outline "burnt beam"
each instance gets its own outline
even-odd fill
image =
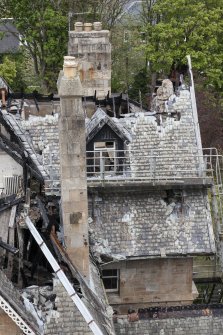
[[[0,138],[0,148],[7,153],[8,153],[8,155],[12,157],[16,162],[22,166],[23,166],[23,160],[20,154],[18,154],[15,150],[11,149],[6,143],[5,144],[2,138]]]
[[[8,202],[7,204],[7,202],[0,206],[0,212],[4,211],[9,208],[11,208],[11,207],[20,203],[24,201],[24,197],[19,197],[21,198],[17,198],[13,200]]]
[[[38,196],[36,197],[38,208],[39,206],[40,213],[41,213],[44,225],[44,228],[47,229],[49,225],[50,221],[49,223],[49,218],[48,218],[46,210],[40,198]]]
[[[20,250],[2,241],[2,238],[0,238],[0,247],[9,252],[15,255],[15,253],[16,255],[19,251]]]

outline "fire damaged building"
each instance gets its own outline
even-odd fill
[[[223,322],[221,271],[222,262],[221,251],[221,196],[222,192],[221,173],[222,158],[215,149],[202,149],[192,71],[189,56],[189,85],[183,83],[176,91],[170,79],[164,79],[158,88],[149,110],[124,95],[111,94],[111,48],[108,31],[103,30],[99,21],[93,24],[76,22],[74,31],[70,32],[68,51],[69,55],[64,57],[64,66],[58,78],[58,97],[41,97],[55,104],[57,113],[36,113],[24,111],[24,100],[34,99],[36,106],[41,96],[33,95],[23,96],[9,92],[0,111],[0,168],[1,172],[0,223],[0,262],[0,335],[10,331],[10,335],[23,334],[104,334],[156,335],[183,334],[222,334]]]

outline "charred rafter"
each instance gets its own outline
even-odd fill
[[[24,167],[28,166],[28,169],[35,178],[42,183],[44,181],[42,176],[38,168],[31,158],[29,154],[25,148],[23,143],[19,136],[15,133],[14,129],[11,126],[5,119],[1,111],[0,112],[0,124],[2,124],[9,133],[14,140],[14,142],[13,142],[8,139],[2,134],[0,134],[0,148],[5,151],[18,163],[22,166]]]
[[[16,255],[19,251],[20,250],[2,241],[2,239],[0,236],[0,247],[9,252],[15,255],[15,253]]]
[[[0,148],[7,153],[20,165],[24,167],[28,166],[27,167],[30,172],[38,181],[43,182],[43,178],[40,173],[36,171],[36,168],[28,155],[26,156],[22,150],[15,144],[9,140],[4,136],[1,133],[0,135]]]
[[[24,196],[23,196],[19,198],[14,198],[13,200],[12,200],[7,197],[4,198],[5,202],[2,204],[0,204],[0,212],[4,211],[9,208],[11,208],[11,207],[20,203],[24,201]],[[15,195],[13,196],[15,197]]]

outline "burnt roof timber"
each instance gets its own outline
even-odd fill
[[[0,132],[0,137],[6,145],[10,147],[11,149],[15,151],[22,157],[24,156],[24,151],[20,148],[22,147],[18,145],[10,140],[4,135],[1,133]]]
[[[44,225],[44,228],[47,229],[49,225],[49,218],[48,218],[46,210],[40,198],[37,196],[36,198],[38,207],[42,216],[43,221]]]
[[[0,239],[0,247],[7,251],[8,251],[13,254],[15,255],[16,254],[19,252],[19,249],[15,248],[15,247],[10,245],[10,244],[3,242],[1,238]]]
[[[19,154],[14,150],[7,145],[1,137],[0,138],[0,148],[12,157],[16,162],[22,166],[24,165],[24,162],[20,154]]]
[[[10,202],[3,205],[0,205],[0,212],[4,211],[9,208],[20,203],[24,201],[25,197],[23,195],[22,197],[14,199],[15,200],[10,201]]]
[[[16,145],[6,138],[4,135],[0,134],[0,148],[4,151],[11,157],[20,165],[23,167],[27,166],[29,168],[28,169],[35,178],[42,183],[43,183],[43,177],[38,173],[33,165],[34,165],[31,160],[29,156],[27,158],[24,154],[21,154],[22,150],[17,147],[17,145]]]
[[[30,93],[16,92],[14,93],[9,93],[8,95],[8,99],[7,108],[9,108],[13,99],[21,99],[34,100],[37,105],[39,101],[40,102],[60,101],[59,97],[52,94],[46,95],[41,94],[37,92]],[[121,94],[118,96],[109,97],[108,95],[103,99],[97,99],[95,95],[93,96],[84,96],[82,97],[82,101],[89,102],[95,102],[96,105],[99,106],[113,105],[114,102],[116,105],[120,105],[122,101],[126,101],[122,99],[122,94]],[[136,102],[131,101],[134,103]]]
[[[42,177],[41,173],[36,165],[31,158],[28,152],[25,148],[23,143],[20,137],[16,134],[14,130],[10,124],[8,124],[3,115],[1,109],[0,112],[0,123],[4,126],[11,136],[15,138],[18,144],[15,145],[15,143],[11,144],[12,142],[5,137],[5,136],[1,134],[2,142],[1,147],[4,151],[8,150],[8,154],[13,158],[22,166],[27,165],[30,171],[34,177],[42,183],[44,182],[43,175]],[[18,153],[18,150],[23,161],[21,161],[20,157],[17,157],[14,153],[14,152]],[[7,148],[2,144],[6,141]],[[11,151],[10,153],[10,149],[11,147]],[[18,149],[19,146],[19,151]]]

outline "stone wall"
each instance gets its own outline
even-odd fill
[[[86,167],[86,148],[85,125],[85,118],[82,106],[82,96],[83,92],[81,83],[77,74],[69,75],[73,68],[69,64],[69,62],[64,61],[64,75],[58,78],[58,93],[60,97],[61,109],[58,122],[59,138],[59,149],[60,169],[61,191],[61,208],[63,221],[64,239],[66,247],[66,251],[72,261],[82,274],[89,279],[89,254],[88,231],[88,209],[87,190]],[[78,66],[74,61],[73,66]]]
[[[196,317],[172,319],[158,320],[141,320],[133,323],[126,320],[122,320],[115,324],[116,334],[119,335],[125,334],[132,335],[138,334],[137,335],[223,335],[223,321],[222,316],[217,317],[209,316],[204,316],[202,317]]]
[[[193,262],[192,258],[172,258],[172,259],[165,257],[161,259],[146,259],[121,261],[117,263],[108,264],[102,267],[104,269],[118,269],[119,273],[119,289],[117,293],[107,292],[109,302],[116,311],[121,314],[127,314],[128,309],[138,310],[140,308],[148,308],[148,306],[153,306],[162,305],[166,306],[167,302],[170,306],[181,304],[190,304],[194,299],[192,283],[192,266]]]
[[[0,309],[0,335],[7,335],[5,334],[14,335],[21,335],[25,334],[23,332],[9,316]]]

